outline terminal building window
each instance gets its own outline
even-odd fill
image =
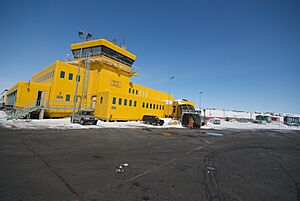
[[[69,102],[70,100],[70,95],[68,93],[66,96],[66,101]]]
[[[60,73],[60,78],[64,78],[65,77],[65,73],[66,72],[62,71]]]
[[[134,107],[138,106],[137,105],[137,101],[134,101]]]
[[[116,97],[113,97],[112,104],[116,104]]]
[[[122,105],[122,98],[119,98],[119,105]]]
[[[91,53],[91,56],[98,56],[102,55],[106,56],[110,58],[126,65],[131,66],[134,62],[135,61],[126,56],[120,53],[105,46],[97,46],[93,47],[83,48],[83,52],[82,56],[85,56],[87,51]],[[75,59],[80,58],[80,49],[75,49],[77,50],[72,50],[73,54],[73,55]]]
[[[129,100],[129,106],[132,106],[132,100]]]
[[[126,107],[127,103],[127,99],[124,99],[124,104]]]
[[[73,74],[71,73],[69,73],[69,80],[72,80],[73,78]]]

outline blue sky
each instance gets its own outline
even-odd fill
[[[66,54],[70,54],[69,45],[79,41],[77,31],[81,29],[94,33],[94,38],[118,39],[119,44],[125,35],[125,43],[129,50],[137,55],[136,65],[140,74],[131,81],[150,87],[167,92],[169,87],[176,98],[185,98],[199,103],[199,91],[203,91],[202,99],[204,107],[210,107],[243,110],[258,111],[300,112],[300,0],[251,0],[235,1],[229,0],[169,1],[90,1],[13,1],[0,0],[0,42],[1,46],[0,51],[0,90],[10,87],[18,81],[23,80],[30,80],[32,75],[59,59],[64,60]],[[167,78],[171,76],[176,78],[170,82]]]

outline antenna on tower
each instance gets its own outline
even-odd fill
[[[123,33],[123,37],[121,47],[122,48],[126,50],[127,48],[125,45],[125,33]]]
[[[70,61],[70,54],[66,54],[65,60],[68,61]]]
[[[92,36],[91,39],[94,40],[94,36],[93,38],[95,31],[95,25],[93,25],[92,30],[92,34],[91,32]]]

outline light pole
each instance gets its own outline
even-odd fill
[[[74,118],[76,106],[77,98],[78,89],[80,73],[80,68],[82,57],[83,45],[84,39],[83,35],[84,37],[84,33],[81,29],[78,33],[78,34],[81,39],[81,43],[80,54],[78,62],[78,70],[76,78],[76,87],[74,96],[73,100],[73,104],[72,119],[72,123],[74,123]]]
[[[199,92],[199,109],[201,112],[201,96],[203,92]]]
[[[174,79],[174,76],[170,76],[172,77],[169,77],[170,82],[169,85],[168,98],[168,115],[170,118],[170,104],[171,106],[170,101],[170,95],[171,81],[172,80]]]
[[[85,58],[84,61],[84,74],[82,80],[81,97],[79,107],[80,109],[85,107],[87,103],[87,91],[88,80],[87,78],[89,73],[90,67],[90,62],[89,57],[91,56],[91,52],[90,48],[83,50],[83,54],[82,57]],[[85,41],[88,41],[91,37],[92,39],[92,34],[88,33],[87,33],[85,37]],[[85,106],[82,105],[86,104],[85,105]]]

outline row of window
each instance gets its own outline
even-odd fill
[[[132,88],[129,88],[128,93],[130,93],[138,95],[138,90],[136,88],[136,90]]]
[[[93,56],[98,56],[103,55],[108,57],[112,59],[127,65],[130,66],[133,64],[134,60],[133,60],[128,57],[105,46],[97,46],[93,47],[83,48],[81,56],[84,57],[88,55]],[[74,58],[79,58],[80,56],[81,49],[72,50]]]
[[[133,88],[129,88],[128,91],[128,93],[133,94],[139,95],[140,94],[140,96],[144,97],[148,97],[148,92],[140,91],[140,93],[139,92],[138,90]]]
[[[41,76],[36,79],[36,82],[42,82],[46,80],[50,79],[54,77],[54,71],[55,70],[51,71]]]
[[[130,105],[131,107],[133,102],[133,106],[136,107],[137,105],[137,101],[135,101],[124,99],[124,103],[123,101],[124,106],[127,106],[128,103],[129,107]],[[117,102],[117,98],[115,97],[113,97],[112,102],[112,104],[116,104]],[[118,101],[118,105],[122,105],[122,98],[119,98]]]
[[[147,108],[159,110],[164,110],[164,106],[162,105],[149,103],[143,102],[142,104],[142,108]]]
[[[67,74],[63,71],[60,71],[60,78],[65,78],[65,74]],[[73,80],[73,73],[69,73],[68,76],[68,80]],[[78,81],[80,81],[80,75],[78,78]],[[76,75],[76,77],[77,77],[77,76]]]
[[[142,108],[147,108],[159,110],[164,110],[164,106],[163,105],[155,104],[144,102],[142,104]],[[118,98],[118,105],[122,105],[122,102],[124,106],[132,106],[137,107],[137,101],[130,100],[126,99],[122,100],[122,98]],[[70,101],[70,96],[71,95],[67,94],[66,95],[65,101],[68,102]],[[113,97],[112,101],[112,105],[113,104],[115,105],[117,102],[117,98],[115,97]],[[103,101],[103,97],[101,97],[100,101],[100,105]]]
[[[159,110],[164,110],[164,106],[163,105],[155,104],[144,102],[142,104],[142,108],[147,108]],[[127,106],[127,105],[132,106],[132,102],[134,107],[137,107],[137,101],[135,101],[124,99],[124,100],[123,102],[122,98],[118,98],[118,105],[122,105]],[[112,102],[113,105],[117,104],[117,98],[115,97],[113,97]]]

